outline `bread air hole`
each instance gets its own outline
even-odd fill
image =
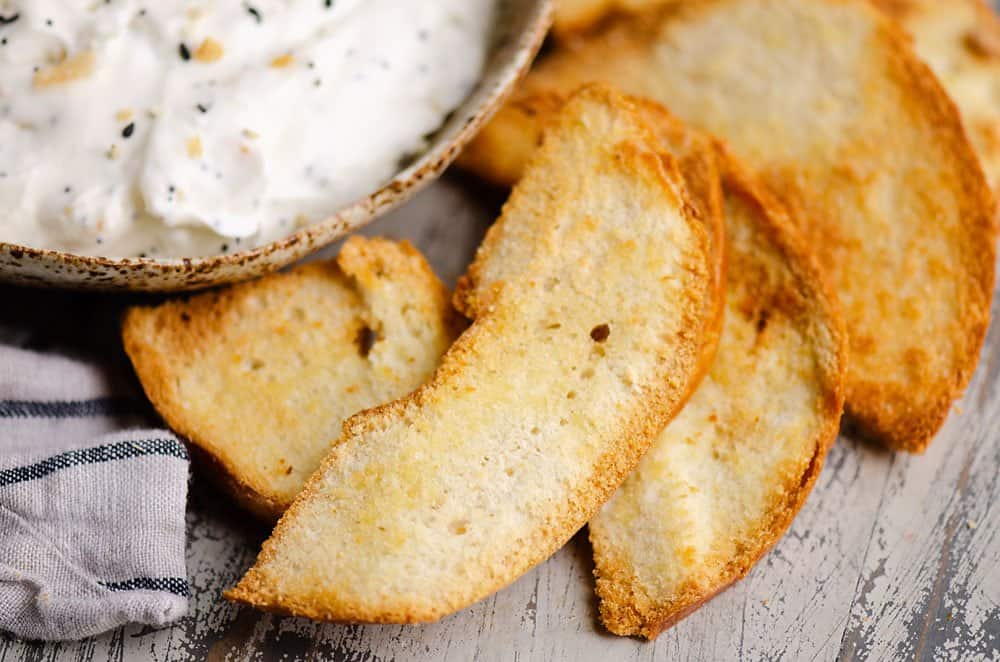
[[[759,312],[756,324],[757,333],[762,334],[766,329],[770,316],[770,311],[764,309]]]
[[[366,325],[363,325],[359,330],[355,340],[358,350],[360,356],[366,358],[368,357],[374,345],[378,340],[378,334]]]
[[[610,334],[610,329],[609,325],[605,323],[594,327],[590,333],[591,338],[596,342],[601,343],[605,342],[608,338]]]

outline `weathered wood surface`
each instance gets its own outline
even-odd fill
[[[132,626],[90,641],[57,644],[32,644],[0,638],[0,661],[116,659],[246,659],[421,660],[665,660],[1000,659],[1000,365],[1000,329],[992,328],[977,375],[963,402],[924,457],[895,456],[844,435],[833,449],[815,491],[788,534],[746,579],[651,643],[608,636],[597,623],[589,545],[581,533],[560,553],[499,594],[439,623],[420,627],[323,625],[265,614],[227,604],[219,595],[248,567],[267,532],[195,476],[189,507],[188,570],[193,592],[190,616],[173,628],[157,631]],[[464,269],[497,208],[499,197],[460,178],[447,178],[366,232],[408,238],[429,255],[441,275],[452,282]],[[0,331],[46,347],[65,344],[69,333],[83,352],[99,352],[120,368],[120,350],[113,344],[114,314],[122,299],[5,289]],[[94,327],[81,341],[79,331]]]

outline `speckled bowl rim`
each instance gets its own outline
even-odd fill
[[[394,208],[436,179],[454,160],[462,149],[505,102],[520,79],[524,76],[541,46],[552,20],[553,0],[507,0],[499,11],[508,13],[503,39],[493,46],[486,72],[477,87],[439,131],[424,154],[374,193],[343,208],[324,220],[308,225],[281,239],[238,253],[186,258],[107,258],[0,242],[0,281],[44,287],[76,289],[162,292],[191,290],[244,280],[281,268],[337,240]]]

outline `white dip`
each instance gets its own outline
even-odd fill
[[[400,162],[425,147],[426,139],[466,97],[482,74],[496,0],[0,0],[0,241],[106,256],[193,256],[237,251],[279,238],[370,193],[398,172]]]

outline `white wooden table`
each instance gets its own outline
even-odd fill
[[[425,626],[340,626],[274,616],[231,605],[219,596],[249,566],[268,530],[231,505],[196,474],[189,504],[188,572],[193,593],[190,615],[174,627],[157,631],[132,626],[88,641],[58,644],[31,644],[0,637],[0,662],[27,660],[217,659],[450,660],[570,660],[574,661],[667,660],[1000,659],[1000,394],[1000,329],[993,325],[974,382],[925,457],[896,456],[844,435],[833,449],[814,492],[787,535],[744,580],[651,643],[606,635],[597,620],[589,545],[583,532],[558,554],[500,593],[442,622]],[[497,193],[452,176],[432,187],[400,210],[369,227],[366,233],[408,238],[428,255],[442,277],[451,282],[463,271],[502,198]],[[124,304],[121,298],[29,292],[1,288],[0,325],[40,346],[64,345],[60,329],[94,328],[80,343],[79,352],[99,352],[120,369],[122,357],[114,338],[114,312]]]

